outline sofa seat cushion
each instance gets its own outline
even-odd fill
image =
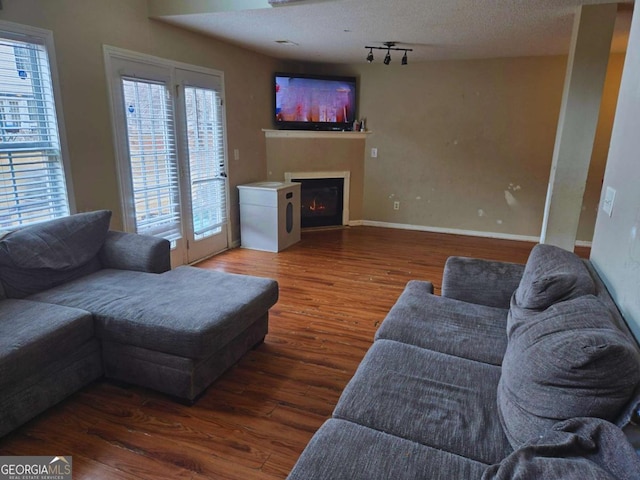
[[[108,269],[102,270],[84,278],[35,295],[31,299],[85,309],[93,314],[96,320],[96,333],[99,338],[113,342],[132,345],[188,358],[203,358],[226,345],[236,336],[265,314],[278,298],[278,284],[271,279],[224,273],[192,267],[181,267],[174,270],[160,274]]]
[[[640,381],[640,358],[631,340],[614,326],[608,309],[595,297],[588,295],[555,305],[513,328],[503,363],[498,390],[499,410],[505,431],[513,447],[516,448],[550,428],[557,422],[575,417],[595,417],[616,422]]]
[[[94,335],[93,318],[87,311],[55,305],[24,300],[7,299],[0,302],[0,389],[7,390],[11,385],[22,381],[26,378],[39,372],[60,359],[71,355]]]
[[[392,308],[376,333],[376,339],[389,339],[460,357],[496,365],[500,365],[507,345],[507,339],[505,331],[508,310],[500,308],[484,306],[430,294],[431,283],[426,282],[410,281],[396,303]]]
[[[33,225],[9,233],[0,240],[0,277],[7,298],[22,298],[84,276],[94,272],[101,268],[97,255],[107,236],[111,215],[110,211],[103,210],[94,212],[78,214]]]
[[[334,417],[350,421],[415,442],[487,464],[497,463],[512,451],[500,424],[496,402],[496,390],[500,375],[500,367],[431,351],[407,344],[382,339],[375,342],[366,355],[339,400],[334,412]]]
[[[517,305],[521,308],[539,310],[543,310],[557,302],[572,299],[584,295],[595,293],[595,286],[592,278],[583,260],[573,253],[552,245],[538,244],[532,250],[527,261],[520,283],[514,294]]]
[[[419,479],[440,480],[463,479],[479,479],[487,466],[481,463],[397,437],[350,422],[337,419],[330,419],[318,430],[300,457],[287,480],[415,480]]]

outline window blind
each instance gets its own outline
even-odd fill
[[[172,98],[165,83],[122,77],[122,83],[125,106],[128,146],[136,227],[136,233],[163,237],[171,241],[181,238],[179,183]]]
[[[51,74],[46,47],[39,39],[17,40],[4,32],[0,32],[0,230],[9,230],[25,225],[68,215],[69,208],[57,121]]]
[[[200,239],[219,232],[221,226],[226,223],[226,182],[222,102],[219,93],[214,90],[195,87],[185,87],[185,97],[190,178],[190,193],[191,197],[193,230],[195,239]]]

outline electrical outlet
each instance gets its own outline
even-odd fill
[[[235,148],[233,152],[234,152],[234,160],[237,161],[240,159],[240,153],[239,149]]]
[[[393,208],[395,210],[399,210],[400,208],[400,201],[394,201]]]
[[[378,152],[377,148],[371,148],[371,158],[377,158],[378,154]]]

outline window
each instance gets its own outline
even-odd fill
[[[224,140],[224,133],[222,115],[222,100],[218,91],[195,87],[185,87],[185,99],[188,147],[190,170],[190,189],[193,215],[192,224],[195,239],[201,239],[219,232],[222,225],[227,222]],[[210,208],[216,204],[219,208]]]
[[[167,86],[162,83],[123,77],[122,82],[123,93],[126,111],[127,137],[130,162],[134,209],[137,233],[164,237],[172,242],[181,237],[180,218],[179,183],[175,140],[173,132],[173,111],[172,100]]]
[[[62,152],[48,51],[50,33],[43,31],[35,35],[17,32],[18,28],[9,30],[7,22],[1,22],[0,27],[0,231],[68,215],[70,210],[67,194]]]
[[[13,49],[14,51],[15,63],[18,74],[22,78],[27,78],[27,72],[31,69],[29,68],[30,62],[31,53],[29,49],[18,45],[14,45]]]

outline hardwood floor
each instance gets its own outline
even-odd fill
[[[346,229],[303,232],[301,242],[278,254],[236,248],[199,264],[201,268],[270,277],[279,281],[280,299],[270,314],[270,332],[263,344],[251,352],[213,384],[193,407],[181,405],[158,393],[135,387],[125,387],[105,381],[95,382],[0,441],[0,455],[73,455],[74,479],[182,479],[271,480],[285,478],[312,435],[330,415],[339,396],[370,345],[377,328],[409,279],[432,280],[439,294],[444,261],[452,254],[524,263],[533,244],[528,243],[366,227],[355,227]],[[579,254],[588,255],[588,249],[580,249]]]

